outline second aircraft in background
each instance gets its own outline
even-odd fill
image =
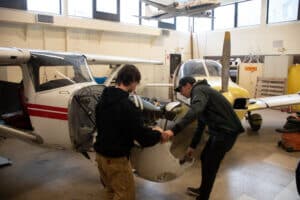
[[[153,19],[158,20],[171,18],[179,16],[201,17],[211,17],[211,12],[210,10],[219,6],[220,6],[220,4],[218,0],[200,0],[178,1],[174,1],[166,3],[158,3],[158,1],[142,0],[146,5],[146,15],[141,18],[148,19]],[[152,6],[158,9],[158,10],[151,9],[150,5],[151,6]]]

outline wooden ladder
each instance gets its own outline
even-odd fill
[[[255,93],[255,98],[264,97],[274,96],[285,95],[286,93],[286,86],[287,82],[286,78],[276,78],[262,77],[258,77],[257,79]],[[281,110],[287,110],[290,108],[286,106],[283,107],[280,107]]]
[[[286,92],[286,78],[270,78],[258,77],[257,80],[255,93],[255,97],[262,97],[273,96],[284,95]]]

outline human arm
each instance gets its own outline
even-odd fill
[[[196,148],[200,141],[203,134],[203,132],[205,128],[205,124],[203,120],[199,119],[198,118],[198,122],[197,127],[194,134],[189,147],[193,149],[197,149]]]
[[[171,130],[175,135],[179,132],[200,115],[205,108],[206,105],[208,101],[208,97],[204,92],[199,89],[195,88],[196,89],[197,89],[194,93],[196,94],[192,95],[191,101],[191,105],[188,111],[182,119],[177,123],[175,125]]]
[[[146,147],[152,146],[162,140],[163,136],[160,129],[156,128],[153,129],[144,125],[144,124],[141,111],[134,106],[130,105],[127,112],[127,116],[126,116],[130,134],[132,134],[132,138],[138,142],[141,146]]]
[[[174,134],[167,131],[165,131],[161,128],[157,126],[156,126],[152,128],[152,130],[156,130],[160,132],[161,134],[161,143],[163,143],[169,141],[170,139],[173,135]]]
[[[188,157],[192,157],[193,154],[196,148],[200,141],[203,134],[203,132],[205,128],[205,124],[203,120],[199,119],[198,118],[198,122],[197,127],[194,134],[190,144],[188,148],[185,153],[185,156]]]

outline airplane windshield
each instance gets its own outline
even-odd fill
[[[48,53],[40,52],[36,52],[32,54],[29,66],[31,77],[34,83],[36,91],[41,91],[53,89],[77,83],[89,82],[93,80],[92,79],[85,60],[84,56],[79,55],[59,54]]]
[[[180,73],[179,75],[180,77],[189,76],[206,76],[206,74],[202,61],[192,60],[183,64],[179,73]]]
[[[208,72],[210,76],[221,76],[221,66],[218,62],[211,60],[206,60],[205,62]]]

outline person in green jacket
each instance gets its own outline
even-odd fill
[[[190,108],[183,118],[177,123],[174,126],[171,130],[166,130],[165,133],[170,138],[178,133],[189,124],[195,120],[198,119],[199,132],[202,134],[204,127],[204,123],[208,128],[209,138],[201,154],[200,160],[201,158],[202,179],[200,187],[196,188],[187,187],[188,192],[197,195],[197,200],[208,200],[213,187],[214,181],[222,160],[227,152],[233,147],[238,135],[244,131],[239,118],[238,117],[229,101],[218,91],[212,88],[205,79],[197,82],[193,77],[183,77],[179,82],[179,84],[175,91],[188,98],[190,98]]]

